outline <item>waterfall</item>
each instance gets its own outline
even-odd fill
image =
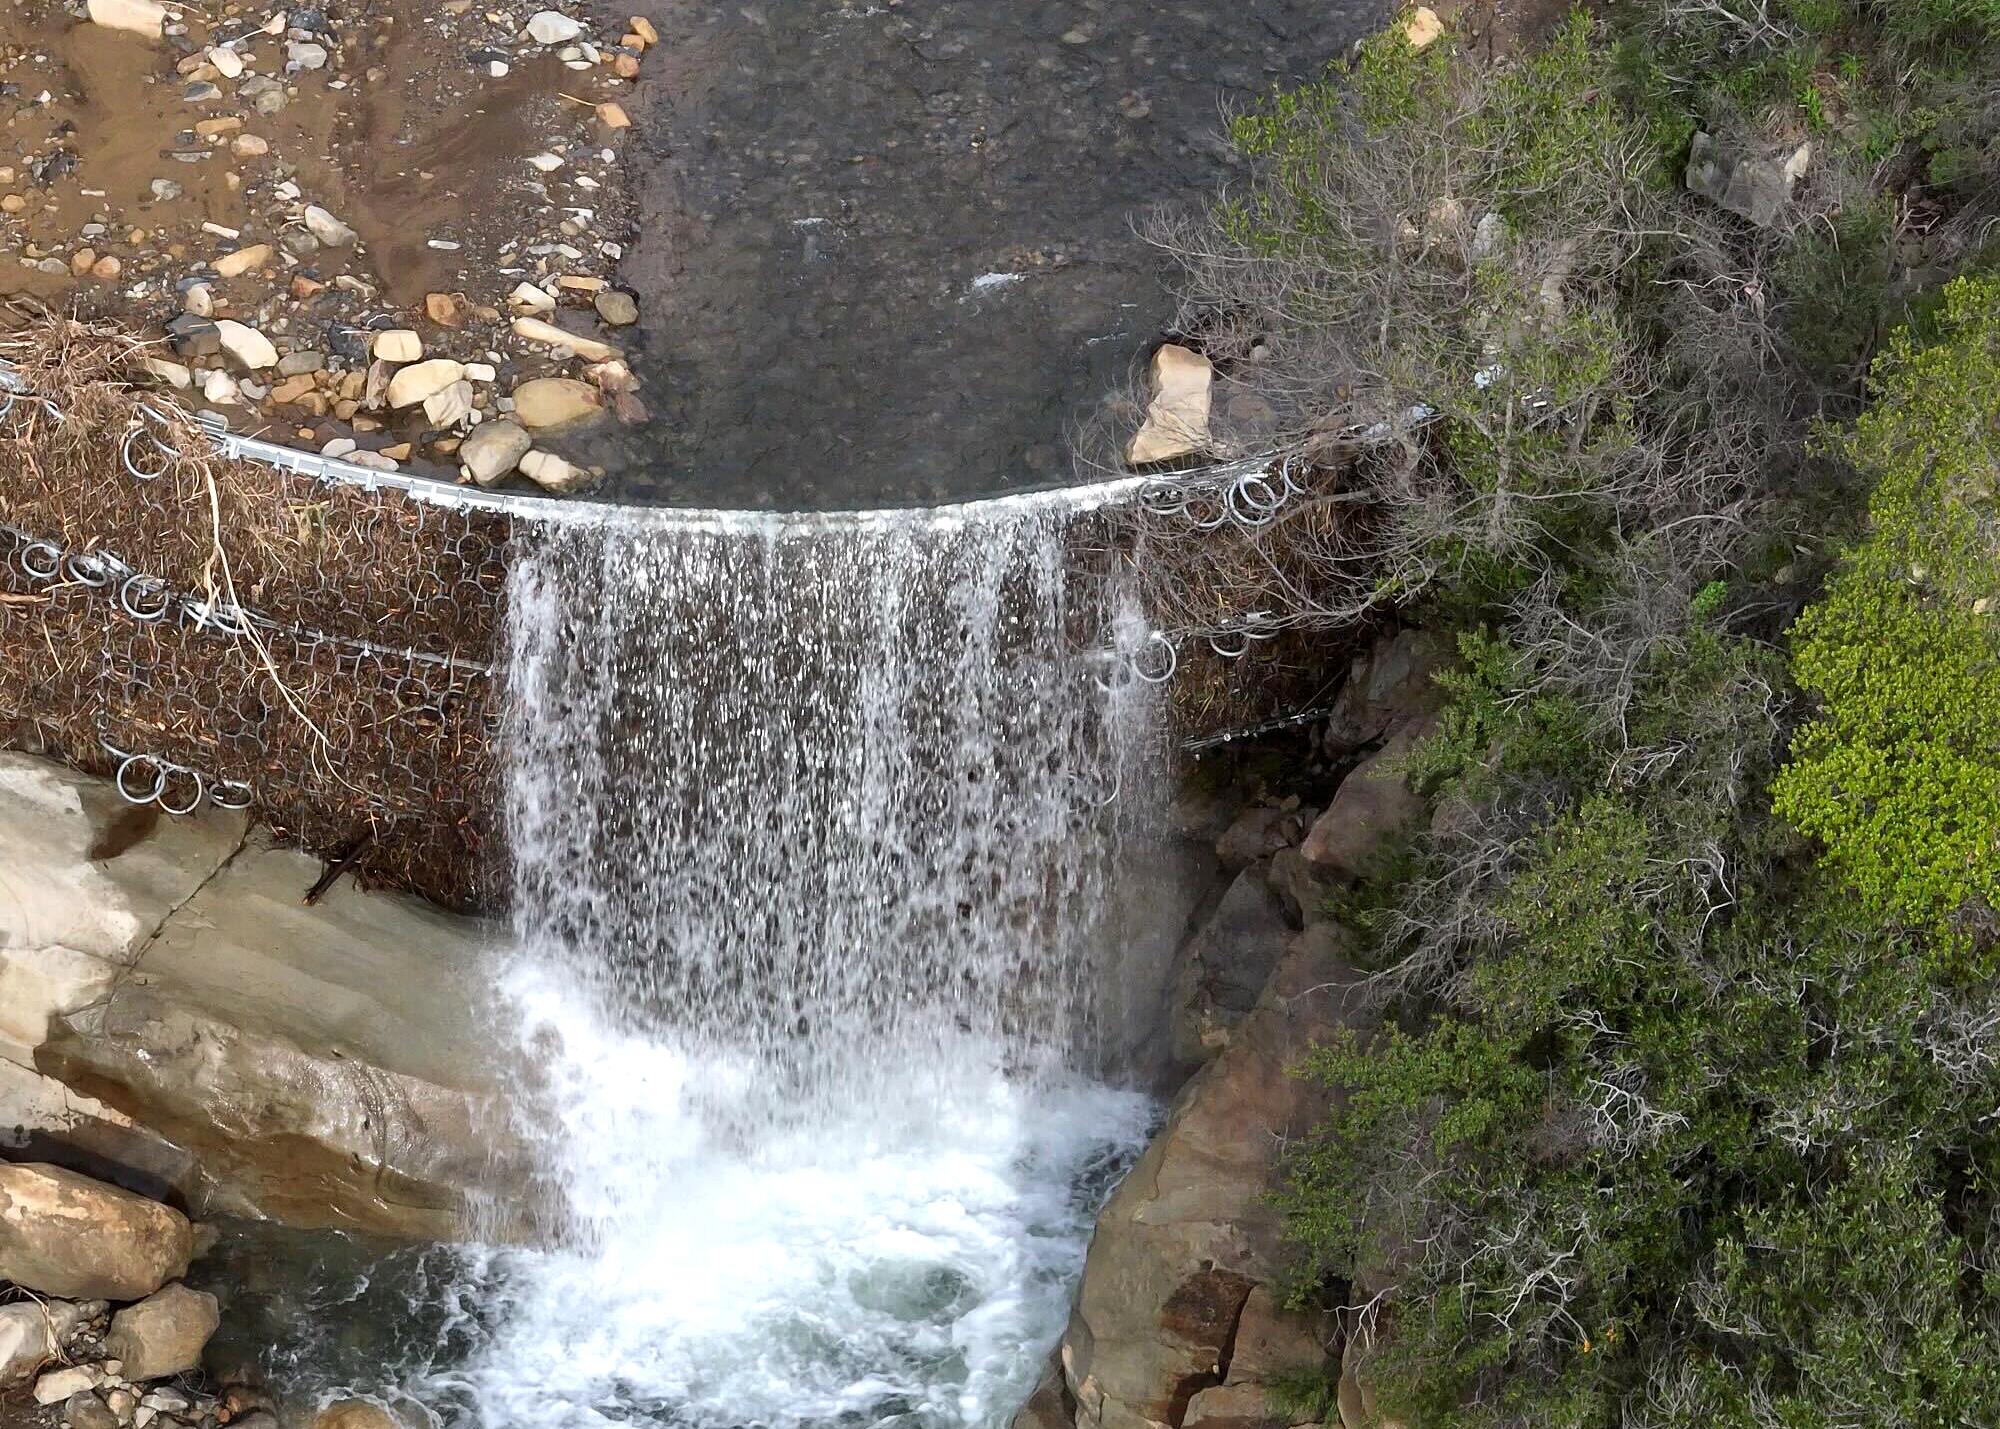
[[[448,1379],[452,1400],[485,1425],[993,1425],[1019,1402],[1058,1332],[1092,1212],[1144,1133],[1149,1104],[1090,1077],[1102,906],[1115,863],[1118,796],[1144,785],[1147,718],[1135,692],[1099,681],[1078,655],[1118,621],[1116,589],[1088,564],[1091,513],[1055,497],[873,517],[697,519],[645,512],[549,525],[527,536],[511,581],[506,805],[522,966],[509,989],[544,1084],[527,1101],[557,1214],[548,1248],[493,1253],[479,1274],[496,1288],[491,1339]]]

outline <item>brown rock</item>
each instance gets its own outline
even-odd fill
[[[225,278],[236,277],[260,268],[269,263],[273,252],[271,244],[261,243],[248,246],[218,258],[213,265],[218,275]]]
[[[532,432],[561,430],[580,426],[595,420],[603,414],[602,399],[597,389],[587,383],[567,378],[539,378],[523,383],[514,390],[515,414],[522,425]]]
[[[70,1299],[138,1300],[185,1272],[193,1247],[192,1227],[184,1216],[168,1207],[49,1164],[0,1165],[0,1278],[41,1294]]]
[[[1152,398],[1144,423],[1126,451],[1127,464],[1137,468],[1200,454],[1208,449],[1213,368],[1208,358],[1185,347],[1166,343],[1155,352],[1152,364]]]
[[[1273,1289],[1259,1284],[1246,1300],[1237,1325],[1226,1381],[1232,1385],[1246,1382],[1271,1383],[1302,1372],[1323,1371],[1338,1330],[1331,1317],[1284,1309]]]
[[[217,1298],[176,1283],[114,1314],[104,1345],[105,1355],[121,1362],[120,1376],[132,1382],[142,1382],[192,1371],[200,1365],[201,1352],[220,1324]]]
[[[637,56],[626,54],[615,56],[613,63],[614,72],[620,79],[633,80],[639,76],[641,65]]]
[[[1282,901],[1268,883],[1268,864],[1259,862],[1241,870],[1211,914],[1179,952],[1169,986],[1168,999],[1172,1056],[1182,1067],[1191,1067],[1211,1058],[1227,1046],[1236,1028],[1255,1006],[1291,932]]]
[[[1318,869],[1352,879],[1364,876],[1391,841],[1412,827],[1425,811],[1425,798],[1410,786],[1404,767],[1416,742],[1432,727],[1430,719],[1417,719],[1399,730],[1342,782],[1330,807],[1314,825],[1299,850],[1307,861]]]
[[[460,299],[450,294],[439,292],[428,293],[425,300],[426,315],[435,323],[448,328],[460,328],[464,320],[464,309]]]
[[[1211,1386],[1195,1394],[1187,1405],[1182,1429],[1289,1429],[1290,1420],[1276,1412],[1270,1404],[1263,1386],[1252,1383]]]
[[[328,1405],[312,1421],[311,1429],[406,1429],[399,1421],[381,1406],[366,1400],[341,1400]]]

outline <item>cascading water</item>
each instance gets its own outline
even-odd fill
[[[489,1297],[471,1355],[417,1392],[445,1417],[492,1425],[993,1425],[1022,1399],[1059,1328],[1092,1212],[1143,1136],[1149,1104],[1089,1077],[1097,920],[1117,841],[1107,807],[1139,766],[1143,711],[1094,680],[1073,654],[1111,619],[1106,584],[1076,574],[1079,513],[1057,501],[1013,501],[895,517],[681,520],[657,514],[550,527],[530,539],[513,577],[508,809],[522,965],[510,990],[543,1082],[524,1102],[543,1156],[552,1229],[546,1249],[492,1252],[475,1275]]]

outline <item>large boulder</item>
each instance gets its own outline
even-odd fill
[[[1362,762],[1342,782],[1329,808],[1316,822],[1299,850],[1306,862],[1318,870],[1347,879],[1360,879],[1387,846],[1417,824],[1426,809],[1426,799],[1413,787],[1405,766],[1415,745],[1431,729],[1431,721],[1422,718],[1397,730],[1379,750]]]
[[[0,1277],[37,1293],[71,1299],[137,1300],[185,1273],[193,1248],[193,1230],[185,1216],[166,1206],[52,1165],[0,1165]]]
[[[188,1372],[199,1366],[202,1351],[220,1323],[218,1302],[214,1296],[177,1283],[168,1286],[139,1303],[120,1310],[113,1317],[104,1344],[105,1357],[121,1361],[121,1377],[137,1383]]]
[[[1437,711],[1445,696],[1435,678],[1453,662],[1453,650],[1448,640],[1426,631],[1410,629],[1383,636],[1354,659],[1322,734],[1327,753],[1344,758],[1386,739],[1393,730]]]
[[[1305,1052],[1350,1018],[1350,994],[1358,979],[1347,961],[1345,936],[1333,924],[1321,924],[1294,937],[1257,1003],[1225,1048],[1184,1087],[1161,1130],[1101,1213],[1061,1353],[1078,1425],[1091,1429],[1149,1429],[1180,1424],[1198,1392],[1231,1381],[1231,1356],[1256,1289],[1277,1279],[1281,1266],[1279,1213],[1271,1200],[1283,1147],[1309,1131],[1329,1112],[1329,1092],[1291,1072]]]
[[[404,1425],[386,1409],[373,1401],[354,1399],[333,1401],[321,1409],[312,1422],[311,1429],[405,1429]]]

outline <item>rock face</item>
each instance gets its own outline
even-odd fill
[[[1256,1003],[1293,929],[1279,895],[1271,888],[1268,858],[1242,868],[1210,916],[1181,950],[1169,989],[1169,1005],[1175,1010],[1170,1030],[1173,1058],[1190,1070],[1220,1052]]]
[[[1180,345],[1165,344],[1155,352],[1152,364],[1152,396],[1145,420],[1126,451],[1128,465],[1137,468],[1202,454],[1209,448],[1213,369],[1208,358]]]
[[[1312,1331],[1296,1321],[1281,1325],[1274,1304],[1258,1291],[1280,1271],[1278,1213],[1267,1200],[1282,1145],[1312,1127],[1327,1111],[1328,1093],[1289,1072],[1301,1055],[1345,1020],[1354,976],[1345,959],[1344,939],[1331,924],[1320,923],[1294,938],[1256,1004],[1227,1046],[1181,1092],[1164,1127],[1101,1213],[1061,1355],[1077,1425],[1101,1429],[1153,1429],[1186,1424],[1195,1396],[1213,1387],[1255,1382],[1249,1374],[1269,1375],[1284,1345],[1300,1347]],[[1246,1394],[1211,1400],[1207,1407],[1219,1419],[1237,1414],[1253,1397]],[[1258,1327],[1246,1344],[1251,1357],[1240,1369],[1233,1356],[1255,1299]]]
[[[0,1277],[37,1293],[72,1299],[136,1300],[151,1294],[167,1281],[185,1273],[193,1248],[192,1226],[184,1216],[168,1207],[51,1165],[0,1165]]]
[[[202,1350],[220,1324],[218,1302],[214,1296],[177,1283],[115,1313],[104,1343],[105,1356],[122,1362],[121,1377],[136,1383],[192,1371],[199,1365]]]
[[[0,755],[0,1102],[40,1159],[113,1170],[129,1185],[177,1191],[201,1214],[265,1215],[294,1224],[437,1236],[450,1233],[467,1198],[517,1186],[523,1168],[496,1093],[508,1074],[489,1034],[483,994],[496,940],[489,929],[409,900],[369,895],[340,884],[309,909],[299,899],[322,871],[314,860],[246,838],[240,815],[173,821],[123,804],[107,784],[20,755]]]
[[[1425,799],[1412,788],[1403,766],[1416,742],[1431,730],[1431,721],[1420,717],[1398,728],[1379,751],[1370,756],[1343,781],[1331,806],[1313,827],[1300,849],[1305,860],[1320,870],[1351,880],[1362,877],[1387,843],[1403,834],[1417,822],[1425,810]]]
[[[1711,135],[1697,132],[1692,141],[1685,182],[1690,191],[1703,196],[1760,227],[1772,227],[1790,198],[1794,187],[1810,166],[1813,147],[1808,143],[1766,154],[1726,154]]]

